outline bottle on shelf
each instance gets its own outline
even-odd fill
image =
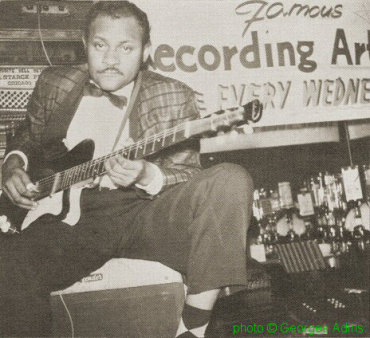
[[[355,208],[355,225],[352,233],[353,239],[359,250],[364,251],[365,249],[365,229],[362,223],[361,208],[360,210],[361,203],[359,200]]]

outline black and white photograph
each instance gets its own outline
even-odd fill
[[[236,337],[370,337],[370,0],[0,0],[0,337],[232,338]]]

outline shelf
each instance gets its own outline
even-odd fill
[[[35,29],[2,29],[0,32],[0,41],[39,41],[40,39],[39,30]],[[81,30],[63,30],[41,29],[42,39],[45,41],[82,41],[82,35],[83,35]]]

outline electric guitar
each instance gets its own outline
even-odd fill
[[[37,177],[31,177],[38,192],[35,198],[39,204],[35,210],[28,210],[15,206],[3,193],[0,199],[0,228],[3,233],[11,234],[18,233],[26,228],[33,222],[43,215],[48,214],[59,216],[66,224],[75,225],[80,217],[80,197],[83,187],[94,181],[96,177],[104,175],[106,171],[104,165],[106,160],[119,154],[130,160],[140,159],[158,152],[163,149],[194,137],[200,137],[208,133],[247,123],[249,121],[256,122],[262,117],[262,105],[257,99],[243,106],[219,111],[205,118],[188,121],[149,137],[102,157],[93,159],[94,149],[94,142],[90,140],[84,140],[61,158],[47,164],[46,169],[40,170]]]

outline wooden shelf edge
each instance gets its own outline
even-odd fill
[[[0,29],[0,41],[36,41],[40,40],[39,30],[35,29]],[[42,37],[44,41],[81,41],[83,34],[81,30],[70,30],[42,29],[41,31]]]

